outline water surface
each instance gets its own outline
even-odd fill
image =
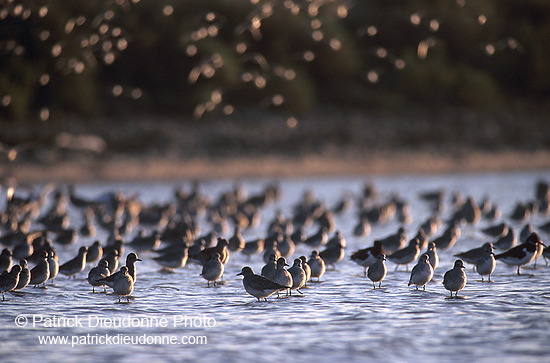
[[[118,305],[116,295],[92,292],[85,279],[89,267],[73,281],[59,275],[54,286],[43,289],[25,288],[20,295],[5,294],[8,300],[1,304],[1,352],[3,361],[125,361],[147,360],[228,362],[290,360],[344,361],[349,362],[382,361],[423,361],[446,362],[464,361],[539,362],[548,358],[548,340],[550,336],[550,270],[541,258],[537,270],[527,265],[522,276],[516,275],[515,268],[498,263],[491,283],[481,283],[478,275],[468,266],[468,283],[458,299],[450,299],[441,283],[444,272],[453,266],[454,254],[480,245],[489,239],[478,230],[501,221],[481,221],[475,226],[463,225],[461,238],[452,249],[440,252],[441,263],[425,292],[407,286],[409,275],[402,266],[395,273],[393,263],[388,261],[389,272],[380,290],[373,290],[371,282],[362,276],[364,270],[348,258],[357,249],[371,246],[374,239],[394,233],[400,225],[395,218],[383,225],[374,225],[368,237],[355,238],[351,232],[358,219],[355,207],[335,217],[337,227],[347,240],[346,257],[322,278],[322,282],[303,289],[304,295],[287,298],[269,298],[269,302],[259,303],[244,291],[240,277],[235,276],[245,264],[259,272],[263,264],[260,254],[248,262],[243,255],[233,254],[226,268],[225,284],[209,289],[200,275],[200,267],[191,264],[172,273],[160,272],[160,266],[147,253],[141,254],[133,303]],[[502,210],[503,217],[519,230],[527,221],[536,227],[548,221],[548,217],[538,214],[523,222],[512,222],[507,217],[517,201],[533,200],[535,183],[539,180],[550,180],[550,172],[523,172],[519,173],[375,177],[369,179],[380,192],[379,201],[386,201],[393,193],[409,203],[413,221],[406,226],[409,239],[432,213],[427,204],[418,198],[418,192],[444,188],[447,192],[444,220],[451,214],[449,199],[452,192],[458,191],[479,201],[486,196]],[[280,179],[281,199],[263,210],[261,224],[242,233],[247,241],[265,236],[268,225],[278,210],[291,217],[293,207],[307,189],[329,206],[334,206],[345,195],[360,196],[365,178]],[[78,194],[91,198],[108,191],[121,191],[128,195],[139,192],[139,199],[146,203],[169,202],[177,185],[190,189],[190,182],[145,184],[82,184],[76,186]],[[206,180],[201,183],[201,191],[213,201],[236,184],[234,180]],[[100,229],[94,238],[80,238],[76,244],[66,248],[57,247],[61,263],[74,256],[80,245],[89,245],[96,239],[105,240],[107,233]],[[239,181],[250,195],[259,192],[273,180],[255,179]],[[99,338],[108,337],[143,337],[145,344],[107,344]],[[68,336],[68,344],[39,344],[40,336]],[[45,323],[53,317],[76,322],[74,327]],[[71,225],[81,225],[81,213],[71,207]],[[311,248],[301,244],[292,258],[310,254]],[[169,344],[170,336],[176,340],[203,344]],[[204,217],[200,221],[203,233],[211,228]],[[308,236],[317,230],[315,225],[307,229]],[[547,242],[549,236],[540,231],[542,239]],[[130,320],[135,326],[121,326]],[[167,341],[151,341],[162,337]]]

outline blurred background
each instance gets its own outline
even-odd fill
[[[357,0],[101,0],[87,1],[41,0],[0,0],[0,140],[5,161],[21,158],[48,162],[69,157],[71,149],[90,154],[151,152],[186,157],[214,154],[327,152],[334,149],[413,148],[549,149],[550,143],[550,1],[544,0],[431,0],[413,1]]]

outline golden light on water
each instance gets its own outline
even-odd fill
[[[40,120],[42,121],[46,121],[48,120],[50,116],[50,112],[48,108],[42,108],[39,113]]]
[[[367,34],[370,36],[375,36],[377,34],[378,30],[376,26],[372,25],[367,28]]]
[[[406,63],[411,51],[421,60],[432,55],[433,47],[445,58],[444,50],[449,46],[448,35],[457,25],[470,26],[487,26],[488,15],[495,12],[489,7],[468,7],[455,16],[452,12],[466,6],[466,0],[456,0],[440,9],[432,9],[422,6],[401,8],[406,12],[398,17],[368,15],[373,10],[350,2],[330,0],[284,0],[280,2],[269,0],[250,0],[244,7],[240,19],[234,19],[226,7],[197,4],[197,14],[185,14],[178,2],[164,2],[155,9],[156,26],[175,31],[176,46],[189,57],[179,64],[187,75],[189,84],[194,84],[200,80],[205,89],[223,89],[224,98],[230,99],[239,85],[250,83],[245,87],[256,87],[263,106],[270,105],[292,107],[301,102],[291,102],[284,84],[301,76],[294,86],[303,88],[302,81],[311,77],[325,77],[327,66],[344,67],[338,63],[343,56],[350,57],[348,65],[364,67],[354,74],[361,82],[375,84],[391,72],[396,73],[417,63]],[[57,5],[35,5],[24,0],[7,0],[7,6],[0,10],[0,19],[15,17],[17,22],[42,18],[32,31],[35,43],[43,42],[47,63],[33,74],[32,82],[35,87],[51,86],[53,92],[64,81],[57,78],[94,71],[99,64],[119,66],[114,61],[129,62],[124,54],[133,42],[143,42],[127,22],[125,15],[134,10],[133,5],[139,0],[117,0],[104,2],[104,7],[91,10],[77,7],[70,11],[57,13]],[[524,52],[529,49],[510,36],[513,32],[499,37],[477,35],[470,48],[480,55],[493,56],[506,49]],[[0,51],[12,57],[25,56],[31,50],[27,41],[13,36],[0,41]],[[137,100],[147,93],[147,89],[134,88],[134,84],[119,80],[122,90],[103,84],[102,88],[112,90],[112,96],[125,95],[130,99]],[[219,111],[227,112],[215,92],[196,109],[196,114],[207,112],[217,105]],[[20,104],[18,92],[12,92],[8,102],[10,116]],[[403,44],[390,43],[396,30],[414,33],[403,38]],[[281,40],[280,33],[301,30],[294,41]],[[345,47],[346,54],[331,56],[330,51],[340,51]],[[155,35],[148,38],[153,42],[161,39]],[[358,19],[357,14],[368,16],[366,20]],[[466,41],[471,41],[471,35],[464,34]],[[494,33],[494,25],[491,21],[489,30]],[[347,18],[351,14],[352,18],[343,22],[339,19]],[[316,61],[314,66],[303,64]],[[134,7],[139,11],[147,11],[142,8]],[[35,118],[38,108],[33,108]]]
[[[117,41],[117,49],[121,51],[124,51],[127,47],[128,43],[127,43],[126,39],[122,38]]]
[[[337,9],[337,14],[339,18],[343,18],[347,17],[348,13],[348,10],[346,6],[344,5],[339,5]]]
[[[253,80],[254,79],[253,75],[249,72],[245,72],[241,75],[241,79],[245,82],[249,82]]]
[[[108,65],[113,63],[115,61],[115,57],[114,53],[110,52],[106,54],[105,54],[103,58],[104,63]]]
[[[432,47],[436,45],[436,41],[435,39],[430,37],[420,42],[419,43],[417,49],[417,57],[420,59],[424,59],[426,58],[428,54],[428,50]]]
[[[303,58],[306,62],[310,62],[314,60],[315,58],[315,54],[311,51],[305,51],[303,54]]]
[[[376,54],[378,58],[386,58],[388,54],[386,49],[382,47],[380,47],[376,50]]]
[[[292,128],[293,128],[297,127],[298,123],[298,120],[294,117],[289,117],[286,121],[287,127]]]
[[[74,28],[75,24],[75,21],[72,19],[71,19],[66,23],[65,28],[65,33],[68,34],[72,32]]]
[[[259,76],[259,75],[254,78],[254,82],[255,86],[259,89],[265,88],[265,87],[267,83],[266,79],[262,76]]]
[[[329,46],[334,50],[340,50],[342,46],[342,44],[340,40],[335,38],[332,38],[329,42]]]
[[[109,26],[106,24],[102,24],[99,28],[99,33],[104,35],[105,34],[109,31]]]
[[[412,25],[416,26],[420,25],[421,21],[421,17],[418,13],[414,13],[410,15],[410,21]]]
[[[196,46],[197,45],[191,44],[186,47],[186,54],[191,57],[196,55],[198,50]]]
[[[399,70],[401,70],[405,68],[406,64],[406,62],[402,59],[396,59],[394,62],[394,66]]]
[[[312,32],[312,36],[313,40],[317,41],[321,41],[322,40],[324,36],[323,32],[319,30],[314,30],[316,31]]]
[[[379,75],[377,71],[371,70],[373,71],[369,71],[367,75],[367,78],[370,83],[377,83],[379,79]]]
[[[108,10],[104,12],[103,18],[108,21],[111,21],[109,20],[113,19],[114,15],[115,15],[114,11],[110,10]]]
[[[277,94],[272,97],[272,102],[274,106],[280,106],[282,105],[284,101],[284,97],[282,95],[278,94]]]
[[[62,50],[62,47],[58,44],[54,44],[51,49],[51,53],[53,57],[57,57],[61,54]]]
[[[174,8],[170,5],[165,5],[162,11],[164,16],[171,16],[173,14]]]
[[[322,23],[319,19],[313,19],[310,23],[311,28],[314,29],[319,29],[321,27]]]
[[[240,42],[236,45],[235,49],[237,53],[242,55],[243,54],[247,51],[247,46],[244,42]]]
[[[50,80],[50,76],[47,74],[42,74],[39,79],[39,82],[41,86],[44,86],[48,84]]]
[[[39,17],[43,18],[44,17],[48,14],[48,7],[46,6],[42,6],[39,10],[38,15],[39,13]]]
[[[100,39],[99,35],[95,34],[92,34],[89,39],[89,41],[90,45],[94,45],[98,43]]]
[[[122,95],[123,91],[123,87],[120,85],[115,85],[112,89],[112,94],[113,96],[118,97]]]
[[[484,25],[487,21],[487,19],[485,15],[482,14],[478,16],[477,20],[480,25]]]
[[[131,98],[136,100],[141,98],[143,95],[143,93],[141,89],[139,88],[134,88],[131,92]]]
[[[208,12],[205,17],[205,20],[209,22],[211,22],[215,20],[216,18],[216,14],[213,12]]]
[[[432,19],[429,24],[429,27],[432,32],[436,32],[438,31],[440,26],[440,22],[436,19]]]
[[[4,95],[1,100],[1,104],[5,107],[9,106],[11,102],[12,99],[10,95]]]
[[[234,110],[234,107],[231,105],[225,105],[223,108],[223,112],[225,115],[229,115],[233,114]]]

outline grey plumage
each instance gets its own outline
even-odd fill
[[[290,285],[286,285],[284,286],[268,279],[262,276],[254,274],[253,270],[249,267],[243,267],[241,271],[238,275],[243,275],[243,285],[246,291],[251,295],[255,297],[260,301],[260,299],[265,299],[267,302],[267,298],[276,292],[278,292],[290,288]]]
[[[277,261],[277,267],[273,275],[273,281],[278,284],[282,286],[287,286],[290,288],[293,284],[292,276],[291,275],[285,268],[285,266],[288,266],[284,257],[280,257]]]
[[[133,292],[134,288],[134,279],[129,275],[127,266],[122,266],[119,271],[119,272],[115,274],[115,278],[113,282],[113,287],[114,293],[118,295],[119,303],[121,296],[126,296],[128,303],[129,301],[129,295]]]
[[[79,248],[78,255],[72,259],[59,266],[59,272],[70,277],[72,276],[74,277],[77,273],[82,272],[85,268],[87,251],[87,247],[83,246]]]
[[[265,277],[271,280],[273,279],[273,276],[277,268],[277,263],[276,261],[277,257],[276,255],[272,253],[269,257],[269,261],[263,266],[261,272],[261,276]]]
[[[0,273],[3,271],[10,271],[13,262],[12,261],[12,251],[8,248],[4,248],[1,253],[0,256]]]
[[[135,262],[143,260],[138,258],[137,254],[132,252],[127,255],[126,262],[126,266],[125,264],[127,274],[132,278],[134,284],[137,278],[137,273],[135,265]],[[114,289],[114,285],[115,281],[117,275],[121,273],[121,269],[119,271],[103,279],[106,285]]]
[[[43,250],[40,256],[41,257],[36,266],[32,268],[30,272],[31,274],[31,279],[28,285],[33,285],[36,287],[44,283],[49,279],[50,273],[49,264],[47,258],[48,253]]]
[[[88,282],[93,288],[92,292],[95,292],[95,287],[103,286],[106,292],[105,285],[106,285],[104,281],[99,281],[102,279],[109,276],[110,272],[108,268],[108,261],[104,259],[101,259],[97,266],[91,269],[88,274],[87,279]]]
[[[219,253],[215,253],[210,260],[207,261],[203,266],[201,274],[200,274],[207,282],[208,287],[210,287],[210,282],[213,282],[214,286],[216,285],[216,281],[221,278],[224,272],[224,264],[221,262]]]
[[[475,248],[461,253],[455,254],[454,256],[463,260],[464,262],[472,264],[476,264],[477,260],[481,257],[484,252],[486,248],[491,247],[491,251],[493,247],[493,246],[491,242],[486,242],[480,247]]]
[[[153,259],[165,269],[167,270],[171,270],[185,266],[187,262],[188,258],[188,249],[186,245],[181,245],[176,248],[161,255],[153,258]]]
[[[307,257],[305,256],[301,256],[299,257],[302,262],[302,267],[304,271],[306,274],[306,283],[303,285],[305,286],[310,279],[311,277],[311,268],[307,262]]]
[[[16,286],[13,290],[18,290],[22,289],[28,285],[30,281],[31,278],[30,273],[26,259],[22,259],[19,264],[21,268],[21,269],[18,282]]]
[[[482,247],[484,247],[482,254],[478,258],[475,263],[476,267],[476,271],[482,276],[482,281],[484,280],[484,276],[488,276],[488,281],[491,282],[491,275],[494,271],[496,266],[496,261],[494,256],[492,243],[486,244]]]
[[[419,259],[418,263],[413,267],[409,281],[407,286],[416,285],[416,289],[417,291],[419,286],[422,286],[425,291],[425,285],[430,282],[433,276],[433,269],[429,261],[429,256],[426,254],[422,254]]]
[[[5,292],[12,291],[17,285],[19,280],[19,276],[21,269],[21,265],[14,265],[9,272],[5,271],[0,275],[0,291],[2,295],[2,301],[5,301],[5,295],[4,297]]]
[[[298,258],[294,260],[294,264],[287,270],[290,274],[292,278],[292,283],[290,291],[295,290],[302,294],[302,293],[299,289],[303,287],[307,281],[307,277],[305,272],[302,266],[302,260]]]
[[[503,250],[507,250],[512,248],[516,245],[517,241],[514,231],[513,227],[509,226],[511,227],[508,227],[507,232],[505,233],[496,240],[494,244],[493,244],[495,248]]]
[[[324,274],[326,270],[326,266],[324,260],[320,257],[318,252],[317,250],[313,250],[308,261],[308,265],[310,266],[311,272],[311,278],[317,278],[317,281],[321,280],[320,279]]]
[[[452,269],[447,271],[444,275],[443,284],[445,288],[450,291],[452,297],[454,291],[456,297],[459,291],[463,289],[467,282],[467,278],[466,274],[464,270],[465,268],[464,263],[461,259],[456,260]]]
[[[420,253],[419,243],[418,239],[415,238],[410,241],[408,246],[394,252],[390,256],[386,257],[396,264],[395,272],[399,265],[406,265],[406,269],[408,272],[408,264],[411,263],[417,259]]]
[[[86,262],[94,263],[98,261],[103,255],[103,249],[101,245],[100,241],[95,241],[92,245],[88,247],[88,249],[86,257]]]
[[[53,251],[49,251],[47,256],[47,260],[49,267],[49,275],[48,280],[52,280],[52,285],[54,282],[54,278],[58,275],[59,271],[59,265],[55,251],[51,250]]]
[[[373,288],[376,289],[375,283],[377,282],[379,283],[378,288],[381,288],[381,284],[387,273],[387,268],[385,264],[386,258],[385,254],[381,254],[377,257],[377,261],[368,268],[367,272],[367,276],[373,283]]]
[[[342,260],[345,254],[344,246],[340,242],[336,242],[336,243],[329,246],[327,243],[327,248],[319,253],[319,255],[325,262],[325,264],[329,265],[333,268],[336,263]]]

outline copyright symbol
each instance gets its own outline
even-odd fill
[[[15,319],[15,325],[18,327],[23,327],[27,326],[28,322],[28,318],[24,315],[18,315]]]

